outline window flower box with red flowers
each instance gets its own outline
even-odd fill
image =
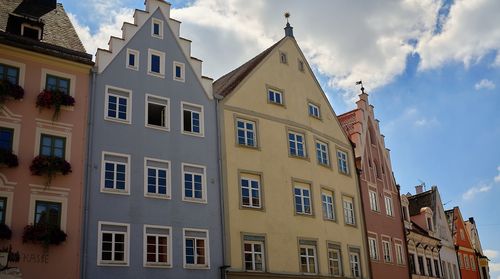
[[[24,229],[22,238],[24,243],[28,242],[32,242],[37,244],[41,244],[45,247],[48,247],[50,245],[58,245],[65,241],[68,235],[58,227],[56,226],[44,224],[36,224],[34,225],[27,225]]]
[[[14,84],[7,80],[0,80],[0,104],[4,104],[8,99],[21,100],[24,96],[24,89],[20,86],[16,84]]]
[[[0,165],[3,165],[9,167],[9,168],[16,167],[19,165],[17,155],[13,154],[12,151],[4,150],[5,149],[0,149]]]
[[[35,157],[32,162],[30,168],[32,175],[43,176],[47,177],[47,184],[48,186],[57,173],[61,173],[62,175],[66,175],[72,172],[70,163],[63,159],[58,157],[48,156],[38,155],[40,156]]]
[[[36,106],[41,109],[45,108],[50,109],[54,108],[53,119],[57,119],[59,115],[62,106],[74,106],[75,102],[74,98],[68,94],[62,91],[58,90],[49,90],[45,89],[37,96]]]
[[[6,224],[2,223],[0,225],[0,239],[5,239],[7,240],[11,239],[12,233],[11,229]]]

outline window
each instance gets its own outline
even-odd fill
[[[470,269],[469,260],[468,256],[465,254],[463,256],[464,261],[465,269]]]
[[[164,130],[169,130],[169,99],[167,98],[146,94],[146,126],[152,128],[156,128]]]
[[[256,147],[257,146],[256,137],[256,123],[253,121],[246,120],[242,119],[236,119],[237,141],[238,144],[240,145],[252,147]]]
[[[2,127],[0,127],[0,150],[2,150],[8,152],[12,152],[13,143],[14,129]]]
[[[144,266],[153,267],[167,267],[171,266],[171,238],[170,234],[171,228],[162,226],[154,226],[144,225]]]
[[[35,203],[35,209],[34,224],[37,225],[47,225],[45,226],[60,228],[61,226],[62,203],[37,200]]]
[[[41,134],[40,139],[40,147],[39,154],[43,156],[62,158],[65,159],[66,138],[45,134]]]
[[[474,258],[471,254],[470,257],[470,261],[471,269],[475,271],[476,269],[475,260],[474,262]]]
[[[264,248],[264,243],[261,237],[246,236],[243,244],[244,250],[243,254],[245,270],[250,271],[265,271]],[[249,240],[254,239],[256,240]]]
[[[0,80],[6,80],[13,84],[19,84],[20,69],[19,68],[4,64],[0,63]]]
[[[128,250],[129,252],[129,224],[110,223],[104,222],[98,222],[99,229],[98,250],[98,265],[119,265],[126,266],[128,265],[129,257]]]
[[[394,216],[393,213],[393,207],[392,198],[387,196],[384,196],[385,200],[386,214],[389,216]]]
[[[400,244],[395,244],[396,251],[397,263],[401,265],[404,264],[404,257],[403,246]]]
[[[131,91],[108,86],[106,88],[106,96],[105,115],[105,119],[115,121],[126,123],[131,123],[131,105],[130,101],[131,95]]]
[[[312,103],[308,103],[308,111],[310,116],[314,117],[319,119],[320,117],[320,110],[319,106],[316,105]]]
[[[283,93],[277,90],[272,89],[268,89],[268,99],[270,103],[279,104],[279,105],[283,105]]]
[[[378,259],[377,242],[376,238],[372,238],[370,237],[368,238],[369,246],[370,258],[376,260]]]
[[[194,135],[203,136],[204,132],[203,108],[202,106],[181,102],[182,110],[182,117],[183,133]]]
[[[114,153],[103,152],[103,162],[102,167],[101,190],[102,192],[125,193],[129,193],[129,166],[130,156],[122,154]]]
[[[463,257],[461,253],[458,253],[459,266],[460,268],[464,268]]]
[[[126,68],[134,70],[139,70],[139,51],[130,49],[127,49],[126,64]]]
[[[335,244],[331,243],[328,243],[328,261],[329,271],[330,275],[337,276],[341,276],[342,274],[342,269],[341,254],[340,245]]]
[[[316,249],[315,245],[310,245],[300,244],[299,248],[300,250],[300,271],[304,273],[316,273],[317,268],[316,263]],[[309,241],[304,241],[307,242],[311,242]]]
[[[417,258],[418,260],[419,274],[421,275],[425,275],[424,262],[424,260],[422,256],[418,256]]]
[[[377,197],[377,193],[375,191],[369,190],[369,196],[370,206],[371,210],[375,211],[379,211]]]
[[[304,62],[302,60],[298,60],[298,70],[302,72],[304,72],[305,68],[304,66]]]
[[[318,163],[327,166],[329,166],[329,156],[328,145],[325,143],[320,141],[316,141],[316,150]]]
[[[351,274],[354,278],[361,278],[361,274],[360,257],[359,253],[354,252],[350,252],[349,255],[350,262]]]
[[[340,172],[344,174],[348,174],[349,173],[347,157],[347,153],[342,151],[337,150],[338,167]]]
[[[21,36],[37,40],[40,40],[42,31],[40,27],[28,25],[24,23],[22,24],[21,25]]]
[[[54,75],[47,74],[46,77],[46,81],[45,88],[46,90],[63,92],[65,94],[69,94],[70,90],[70,79],[56,76]]]
[[[405,221],[409,221],[409,216],[408,211],[409,213],[408,206],[407,207],[406,205],[402,207],[403,215],[403,217]]]
[[[288,134],[289,142],[289,151],[291,156],[302,157],[306,157],[305,145],[305,141],[304,136],[303,134],[293,132],[289,132]]]
[[[432,262],[430,258],[426,258],[426,262],[428,271],[428,274],[427,275],[431,277],[435,276],[433,274],[432,266]]]
[[[321,196],[322,202],[322,206],[323,218],[329,220],[335,220],[334,204],[333,199],[333,193],[330,191],[322,191]]]
[[[409,256],[409,265],[411,274],[417,274],[416,272],[415,259],[415,255],[410,253]]]
[[[387,262],[392,262],[391,247],[391,246],[390,242],[382,240],[383,247],[383,251],[384,261]]]
[[[167,161],[145,158],[145,196],[163,198],[170,198],[171,191],[170,180],[170,163],[171,162]]]
[[[295,212],[298,214],[303,214],[312,215],[311,201],[311,197],[310,188],[307,186],[301,186],[297,185],[294,187],[295,207]]]
[[[278,53],[280,54],[280,62],[284,64],[288,64],[287,54],[283,52]]]
[[[246,174],[241,177],[240,181],[241,187],[241,201],[243,207],[256,208],[262,208],[261,201],[260,177],[252,175],[252,176],[248,178]]]
[[[432,231],[433,231],[432,220],[432,219],[428,217],[426,220],[427,220],[427,225],[429,230]]]
[[[183,63],[178,62],[174,61],[173,64],[173,79],[176,81],[184,82],[185,80],[185,64]]]
[[[0,224],[4,224],[6,223],[6,219],[7,203],[7,197],[2,197],[4,196],[0,197]]]
[[[351,225],[355,225],[355,217],[354,210],[353,199],[348,197],[343,197],[343,203],[344,215],[344,219],[345,223]]]
[[[152,21],[151,33],[153,37],[161,39],[163,38],[163,21],[155,18],[153,18]]]
[[[209,268],[209,262],[208,257],[209,253],[208,240],[208,231],[206,230],[187,229],[183,229],[184,239],[184,268]]]
[[[206,203],[206,186],[205,175],[206,169],[204,166],[192,165],[182,163],[183,177],[183,186],[184,184],[183,199],[184,201],[201,202]]]
[[[441,276],[440,277],[439,265],[438,260],[434,259],[434,266],[436,277],[440,278]]]
[[[165,64],[165,53],[151,49],[148,49],[148,74],[162,78],[164,78]]]

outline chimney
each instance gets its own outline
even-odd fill
[[[423,185],[417,185],[419,186],[415,186],[416,192],[416,194],[419,194],[423,192]]]

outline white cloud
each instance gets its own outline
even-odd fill
[[[500,166],[497,167],[498,175],[494,177],[494,181],[498,183],[500,183]]]
[[[474,86],[476,90],[486,89],[491,90],[495,88],[496,87],[495,83],[490,80],[486,79],[483,79],[481,80],[474,85],[476,86]]]
[[[474,198],[477,194],[487,192],[489,191],[494,187],[490,184],[480,184],[478,185],[473,187],[467,190],[462,196],[463,199],[466,200],[470,200]]]
[[[499,253],[499,251],[487,249],[486,249],[483,251],[485,256],[486,256],[491,260],[492,260],[498,257]]]
[[[439,123],[436,117],[430,118],[423,117],[418,119],[413,124],[417,127],[425,127],[434,126],[439,124]]]

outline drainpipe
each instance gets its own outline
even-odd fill
[[[214,94],[215,102],[215,108],[217,139],[217,150],[218,164],[219,182],[220,188],[219,193],[220,203],[221,225],[221,243],[223,264],[220,268],[220,279],[226,279],[227,277],[226,271],[230,266],[226,264],[227,261],[226,256],[227,258],[225,247],[226,247],[225,238],[225,217],[224,194],[224,182],[222,160],[222,151],[221,142],[222,136],[220,124],[219,103],[223,97],[219,95]]]
[[[87,266],[86,262],[87,255],[87,251],[86,247],[88,236],[88,218],[88,208],[90,196],[90,178],[92,163],[92,154],[91,150],[93,138],[93,125],[95,105],[95,97],[94,99],[96,83],[95,81],[96,77],[96,68],[94,67],[91,71],[92,74],[91,79],[91,91],[89,95],[88,106],[88,110],[87,137],[87,155],[85,159],[85,164],[86,166],[84,174],[84,184],[85,189],[84,194],[84,210],[83,227],[82,229],[83,235],[81,243],[81,249],[82,253],[81,260],[81,277],[82,279],[86,278]]]
[[[404,244],[405,242],[404,248],[406,253],[407,259],[406,264],[407,262],[407,268],[409,276],[409,278],[412,278],[412,273],[410,269],[410,264],[409,266],[410,260],[408,246],[408,242],[405,224],[404,216],[403,212],[401,215],[401,225],[403,230]],[[395,183],[398,195],[399,204],[400,206],[400,210],[402,210],[402,206],[400,190],[400,185]],[[394,173],[392,173],[392,175],[394,182],[396,182],[395,180]],[[410,216],[407,217],[410,218]],[[415,265],[415,263],[412,264]]]

